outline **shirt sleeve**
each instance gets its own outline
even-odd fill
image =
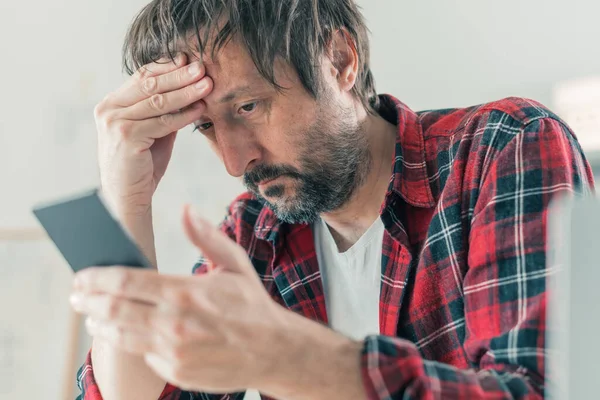
[[[593,175],[572,132],[560,121],[550,118],[543,118],[526,124],[492,159],[482,159],[488,167],[480,181],[479,194],[475,204],[469,237],[468,269],[464,277],[463,288],[466,336],[462,346],[473,368],[466,370],[422,358],[415,344],[402,339],[382,336],[368,336],[363,343],[362,364],[362,377],[369,399],[542,399],[544,395],[544,371],[547,354],[545,342],[546,328],[546,278],[554,271],[546,263],[546,226],[549,201],[557,195],[590,194],[593,190]]]
[[[168,383],[157,400],[236,400],[242,400],[245,394],[244,392],[227,394],[213,394],[184,391]],[[83,365],[82,365],[77,374],[77,384],[81,392],[76,400],[103,400],[94,376],[90,349]],[[234,240],[236,239],[236,220],[232,213],[232,206],[219,227],[225,233]],[[202,257],[193,267],[193,273],[200,276],[208,271],[207,264]]]

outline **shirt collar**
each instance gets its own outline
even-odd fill
[[[402,102],[390,95],[380,95],[380,106],[377,112],[389,122],[397,126],[397,136],[393,166],[393,171],[384,203],[381,208],[381,212],[389,205],[394,194],[398,194],[408,203],[416,207],[429,208],[435,206],[435,200],[432,194],[427,171],[425,147],[422,126],[417,114]],[[264,240],[274,241],[283,224],[269,207],[265,204],[258,217],[255,227],[255,233],[258,238]]]
[[[393,167],[393,174],[390,179],[386,204],[391,193],[397,193],[408,203],[416,207],[430,208],[436,204],[432,193],[427,170],[425,146],[422,126],[417,114],[402,102],[390,95],[380,95],[380,106],[378,110],[379,114],[389,122],[397,125],[397,135]]]

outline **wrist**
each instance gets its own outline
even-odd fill
[[[135,222],[146,219],[152,215],[152,202],[140,202],[139,199],[134,199],[121,195],[116,192],[108,190],[103,186],[99,190],[99,194],[105,205],[115,217],[123,222],[130,221]]]
[[[344,398],[349,399],[363,399],[367,396],[362,382],[361,365],[362,342],[357,342],[342,335],[321,324],[291,312],[289,326],[294,329],[280,335],[276,347],[277,351],[271,352],[269,361],[272,369],[262,392],[276,398],[291,400]]]
[[[111,212],[113,216],[121,225],[141,250],[154,268],[157,268],[157,263],[153,222],[152,209],[151,205],[144,209],[134,209],[127,207],[122,207],[119,202],[111,204]]]

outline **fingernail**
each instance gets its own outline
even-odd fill
[[[196,89],[202,90],[206,89],[206,88],[208,85],[205,79],[203,79],[199,81],[195,84]]]
[[[70,302],[73,306],[80,305],[82,301],[82,295],[79,293],[73,293],[72,295],[71,293],[70,299],[69,297]]]
[[[197,76],[200,72],[200,67],[198,63],[197,62],[193,62],[188,68],[188,71],[191,76]]]
[[[93,318],[89,317],[87,317],[85,321],[85,324],[88,329],[93,329],[97,327],[98,325],[98,324]]]

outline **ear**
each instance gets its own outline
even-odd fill
[[[351,36],[345,28],[342,28],[333,33],[330,41],[328,55],[331,62],[332,73],[338,83],[340,90],[349,91],[354,87],[357,77],[359,61],[355,43]]]

